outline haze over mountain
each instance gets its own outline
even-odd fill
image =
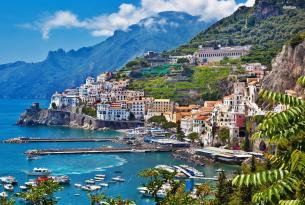
[[[181,12],[162,12],[157,15],[142,20],[138,23],[129,27],[128,31],[117,30],[114,34],[103,42],[94,46],[81,48],[78,50],[73,50],[66,52],[61,49],[54,51],[50,51],[47,57],[44,61],[36,63],[17,62],[8,64],[0,65],[0,89],[4,92],[1,92],[0,97],[5,98],[46,98],[56,91],[61,91],[66,88],[78,86],[88,76],[95,76],[104,71],[110,71],[114,69],[119,68],[131,59],[137,56],[143,55],[144,52],[151,50],[159,52],[177,47],[179,45],[188,41],[199,32],[203,30],[213,23],[200,21],[200,18]]]

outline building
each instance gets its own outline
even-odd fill
[[[59,93],[56,92],[56,93],[52,95],[50,105],[49,107],[50,109],[53,108],[53,105],[57,105],[55,106],[60,109],[70,107],[76,107],[79,103],[80,101],[78,96],[76,95],[63,94]]]
[[[194,54],[196,60],[201,64],[208,62],[213,62],[223,60],[225,57],[230,58],[236,59],[248,54],[251,47],[252,46],[237,46],[233,47],[221,47],[217,49],[216,49],[212,47],[208,47],[200,48],[199,51]]]
[[[195,62],[195,60],[194,55],[185,55],[181,56],[169,56],[169,63],[172,64],[176,64],[178,63],[178,59],[188,59],[189,63],[190,64],[194,64]]]
[[[119,103],[101,103],[97,105],[97,117],[99,120],[110,121],[125,121],[129,120],[130,114],[129,110],[127,108],[127,104],[122,102],[117,102]]]
[[[146,113],[145,111],[146,109],[146,105],[144,104],[146,104],[144,100],[136,99],[128,101],[127,102],[127,106],[130,111],[134,115],[135,119],[139,120],[143,120]]]

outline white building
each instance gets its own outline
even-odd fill
[[[226,57],[236,59],[248,54],[251,47],[252,46],[236,46],[234,47],[221,47],[217,49],[210,47],[200,48],[199,51],[194,54],[195,56],[195,58],[199,63],[212,62],[223,60]]]
[[[181,126],[181,131],[184,132],[185,135],[187,135],[193,132],[193,119],[190,117],[185,117],[181,119],[181,123],[180,128]]]
[[[97,117],[99,120],[110,121],[125,121],[129,120],[130,114],[129,110],[127,108],[127,104],[125,103],[119,102],[121,103],[115,103],[107,104],[101,103],[97,105]]]
[[[49,108],[53,108],[53,106],[51,105],[55,104],[57,108],[74,107],[76,107],[79,103],[80,101],[77,95],[71,95],[61,94],[56,92],[56,93],[52,95],[50,104]]]
[[[146,104],[144,100],[136,99],[132,100],[127,102],[127,106],[131,113],[133,113],[136,119],[139,120],[143,120],[146,113],[145,111],[146,109],[145,103]]]

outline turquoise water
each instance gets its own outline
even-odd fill
[[[186,163],[173,159],[168,153],[132,153],[115,155],[111,154],[87,155],[73,155],[45,156],[33,161],[27,161],[24,155],[24,151],[32,149],[57,148],[93,147],[106,146],[122,146],[116,144],[101,142],[86,142],[84,143],[55,143],[23,144],[0,144],[0,176],[8,175],[12,175],[16,177],[20,185],[28,180],[25,171],[30,170],[34,167],[46,167],[51,169],[53,173],[58,175],[62,174],[69,175],[71,179],[71,186],[65,186],[64,190],[58,193],[59,201],[59,205],[84,205],[89,204],[86,193],[74,188],[73,183],[83,183],[87,179],[92,178],[95,174],[100,173],[106,174],[109,180],[112,176],[117,176],[114,171],[122,171],[121,176],[126,179],[126,183],[116,184],[112,184],[103,191],[113,197],[120,196],[133,200],[140,204],[147,205],[154,204],[151,200],[144,198],[137,192],[136,188],[145,182],[136,174],[143,169],[155,166],[159,164],[167,164],[172,165]],[[19,127],[14,124],[18,118],[20,113],[32,104],[33,100],[0,100],[0,140],[18,136],[41,137],[116,137],[121,134],[114,131],[101,132],[55,127],[51,128],[42,126],[36,127]],[[213,166],[197,167],[208,177],[213,177],[215,174],[215,170],[221,167],[227,170],[233,170],[237,167],[218,164]],[[48,105],[48,101],[40,100],[41,105],[45,107]],[[75,196],[76,192],[82,195]],[[0,187],[1,192],[3,187]]]

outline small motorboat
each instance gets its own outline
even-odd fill
[[[37,186],[37,183],[34,181],[27,181],[29,182],[25,182],[25,186],[28,187],[33,187]]]
[[[25,191],[29,188],[26,186],[22,186],[24,185],[18,187],[23,191]]]
[[[116,177],[113,177],[112,180],[118,182],[125,182],[125,179],[124,179],[120,176]]]
[[[1,197],[5,198],[9,196],[8,195],[6,192],[1,192],[0,194],[0,198]]]
[[[77,183],[75,183],[74,186],[78,188],[81,188],[83,186],[81,184]]]
[[[95,181],[92,179],[88,179],[90,180],[86,180],[85,183],[90,184],[95,184]]]
[[[5,190],[9,191],[13,191],[14,189],[13,185],[11,184],[5,184],[4,187]]]
[[[9,184],[16,185],[17,183],[16,179],[14,178],[16,177],[10,176],[3,176],[5,177],[0,177],[0,179],[1,183],[5,184]]]
[[[51,172],[49,169],[45,168],[35,168],[31,171],[26,173],[30,176],[48,176],[52,173]]]
[[[100,183],[98,184],[102,187],[108,187],[110,185],[107,183]]]
[[[75,196],[79,196],[81,195],[77,193],[75,194],[73,195]]]
[[[106,178],[106,175],[102,174],[96,174],[95,177],[102,178]]]

